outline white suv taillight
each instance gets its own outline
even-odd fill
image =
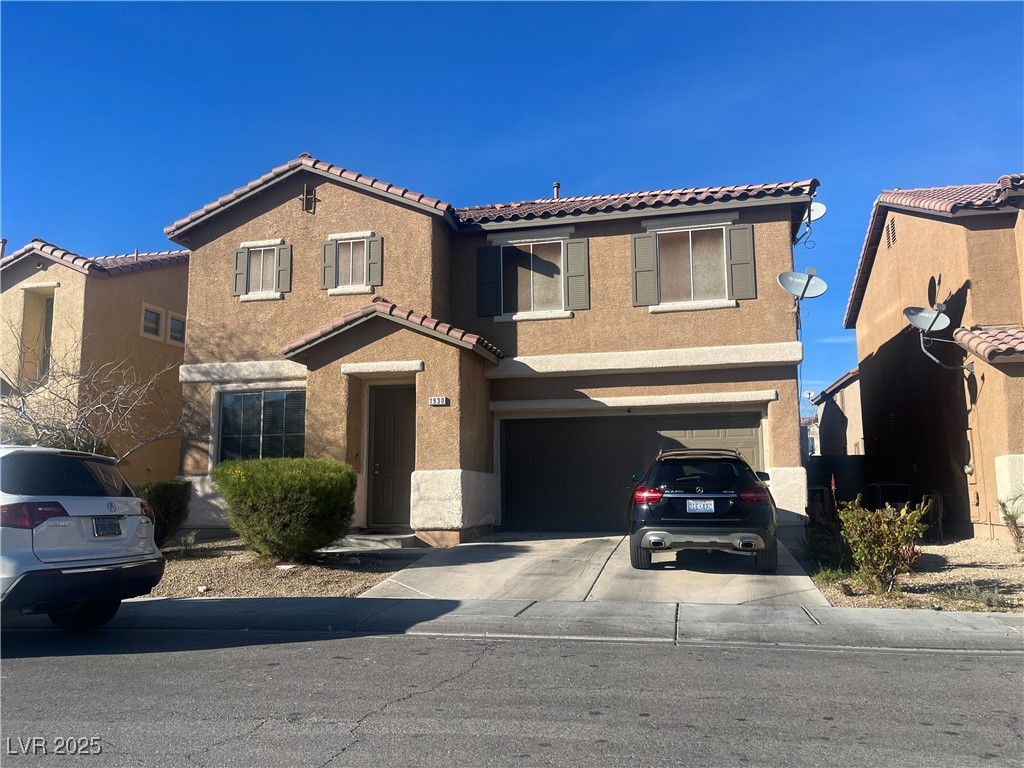
[[[27,502],[0,506],[0,527],[27,529],[32,529],[49,519],[55,517],[69,517],[68,513],[59,502]]]
[[[141,503],[141,507],[142,515],[147,518],[150,522],[155,524],[155,515],[154,511],[150,505],[144,499]]]

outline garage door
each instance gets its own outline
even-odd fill
[[[661,450],[676,448],[737,448],[756,469],[762,469],[760,415],[739,413],[678,416],[622,416],[587,418],[506,420],[502,422],[502,526],[506,530],[613,532],[626,529],[626,509],[634,473],[645,470]]]

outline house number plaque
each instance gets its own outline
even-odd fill
[[[432,396],[428,398],[428,405],[433,406],[449,406],[450,402],[449,398],[444,396]]]

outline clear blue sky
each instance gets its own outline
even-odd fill
[[[1024,171],[1024,6],[1020,3],[374,4],[36,3],[4,2],[0,8],[2,54],[2,200],[0,233],[14,250],[37,236],[87,256],[169,248],[162,227],[303,152],[462,206],[549,196],[554,179],[566,195],[819,178],[828,213],[813,232],[814,250],[796,247],[797,269],[815,266],[831,288],[826,296],[806,304],[804,389],[819,390],[857,363],[853,334],[840,327],[872,202],[883,188],[993,182],[1000,174]]]

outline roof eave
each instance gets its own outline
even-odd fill
[[[488,231],[563,225],[567,222],[588,221],[604,221],[620,219],[646,218],[662,215],[677,215],[688,210],[701,211],[712,209],[757,207],[776,205],[810,204],[813,199],[813,190],[809,193],[802,193],[773,198],[689,203],[684,202],[663,204],[658,207],[643,205],[626,210],[604,211],[570,212],[511,219],[500,221],[472,222],[461,222],[458,227],[460,231]]]
[[[369,185],[349,180],[344,177],[304,164],[300,164],[285,171],[248,191],[234,199],[219,205],[213,204],[209,211],[190,221],[186,221],[178,226],[174,224],[164,228],[164,232],[171,241],[183,244],[179,241],[187,232],[249,199],[264,192],[272,186],[300,172],[309,172],[356,191],[371,195],[392,203],[409,206],[415,209],[441,217],[452,229],[457,229],[457,223],[449,208],[445,210],[388,192]]]

